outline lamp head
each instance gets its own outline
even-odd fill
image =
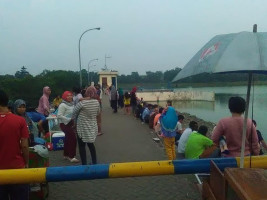
[[[99,30],[100,30],[100,27],[94,29]]]

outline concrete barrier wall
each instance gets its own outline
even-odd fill
[[[180,91],[174,92],[168,91],[162,92],[158,91],[155,91],[151,92],[137,92],[136,94],[138,98],[143,98],[145,102],[146,101],[164,101],[168,100],[177,101],[191,101],[189,100],[196,101],[215,101],[215,94],[214,92],[194,91]]]

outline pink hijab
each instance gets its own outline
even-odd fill
[[[86,97],[95,98],[97,94],[97,91],[95,87],[93,86],[91,86],[87,88],[85,94]]]
[[[135,86],[133,87],[131,92],[134,93],[137,91],[137,87]]]
[[[43,88],[43,94],[41,98],[39,100],[39,104],[37,109],[37,113],[38,112],[45,115],[45,116],[49,115],[50,106],[49,103],[49,97],[50,93],[49,95],[48,90],[51,88],[47,86]]]
[[[47,86],[46,85],[43,89],[43,95],[47,97],[48,99],[49,97],[50,94],[48,94],[48,90],[51,88]]]

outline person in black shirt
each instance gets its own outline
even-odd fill
[[[135,113],[137,105],[137,99],[136,94],[137,88],[135,87],[134,86],[130,94],[131,98],[131,105],[132,109],[132,113],[135,117]]]

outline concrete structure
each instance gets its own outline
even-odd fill
[[[105,87],[113,85],[117,88],[117,79],[118,73],[117,71],[113,71],[106,70],[98,72],[99,78],[99,83],[103,88],[107,88]]]
[[[184,100],[186,101],[190,100],[195,101],[215,101],[215,93],[213,92],[192,91],[179,91],[175,92],[169,91],[154,91],[152,92],[137,92],[136,94],[138,98],[143,98],[145,102],[146,101],[167,101],[165,100],[180,101]]]

